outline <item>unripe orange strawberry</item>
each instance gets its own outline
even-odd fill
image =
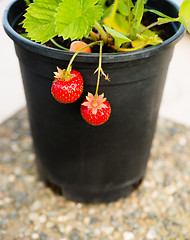
[[[70,48],[69,50],[75,52],[76,52],[80,49],[88,45],[84,42],[82,41],[75,41],[71,43]],[[81,51],[82,52],[87,53],[91,53],[91,48],[89,47],[86,48]]]

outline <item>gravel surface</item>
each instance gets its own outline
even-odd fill
[[[55,194],[39,180],[35,166],[35,155],[33,151],[32,144],[26,110],[24,109],[0,126],[0,240],[111,240],[147,240],[151,239],[162,240],[190,240],[190,133],[190,129],[166,120],[159,119],[157,131],[154,140],[146,176],[139,188],[131,193],[130,196],[108,204],[92,204],[88,205],[80,203],[76,203],[67,200],[63,197]]]

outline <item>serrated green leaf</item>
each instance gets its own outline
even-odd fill
[[[28,36],[28,34],[26,33],[20,33],[21,36],[29,40],[31,40]]]
[[[62,1],[57,10],[56,19],[56,28],[58,35],[64,37],[62,38],[66,39],[70,38],[72,40],[76,39],[80,39],[85,36],[89,36],[88,35],[95,23],[95,21],[99,21],[102,15],[103,10],[101,6],[97,5],[95,5],[97,1],[98,0],[73,0],[71,5],[71,0],[62,0]]]
[[[131,42],[132,41],[123,34],[122,33],[110,28],[106,26],[104,26],[107,32],[113,37],[115,41],[115,45],[117,48],[118,50],[122,44],[127,42]]]
[[[28,8],[27,9],[27,13],[24,15],[25,19],[23,22],[23,26],[26,30],[27,33],[28,31],[28,37],[32,40],[33,40],[37,42],[41,42],[42,44],[46,42],[58,34],[56,34],[55,23],[55,18],[56,10],[61,0],[34,0],[34,2],[30,4]]]
[[[182,23],[189,33],[190,33],[190,0],[184,0],[180,7],[179,14],[179,21]]]

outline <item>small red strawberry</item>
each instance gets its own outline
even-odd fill
[[[88,95],[81,105],[81,114],[84,120],[90,124],[95,126],[100,125],[106,122],[109,118],[111,113],[111,109],[110,105],[104,96],[104,94],[98,95],[95,102],[95,97],[93,94],[89,93],[88,94]]]
[[[55,72],[55,80],[54,80],[51,88],[51,92],[54,97],[58,102],[63,103],[71,103],[76,101],[81,95],[83,91],[83,79],[81,75],[78,71],[74,70],[71,70],[68,74],[67,72],[64,68],[63,70],[61,69],[59,67],[57,72]]]

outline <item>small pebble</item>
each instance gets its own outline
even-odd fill
[[[16,167],[14,170],[15,175],[20,175],[22,171],[20,167]]]
[[[38,211],[39,210],[41,206],[41,202],[36,200],[32,205],[31,208],[30,206],[31,211]]]
[[[187,142],[187,141],[184,137],[180,137],[179,140],[179,144],[183,146],[185,146]]]
[[[12,201],[12,199],[8,197],[5,197],[4,200],[5,205],[6,204],[10,204]]]
[[[44,223],[47,221],[47,217],[44,215],[40,215],[39,218],[39,222]]]
[[[155,231],[153,229],[149,229],[149,230],[146,236],[148,240],[149,239],[157,239],[157,235]]]
[[[114,231],[114,227],[110,226],[102,226],[101,229],[102,232],[108,235],[110,234]]]
[[[48,236],[46,234],[40,233],[39,238],[40,236],[40,240],[47,240],[48,238]]]
[[[124,232],[123,234],[124,240],[134,240],[135,238],[134,234],[131,232]]]
[[[100,222],[100,219],[96,217],[92,217],[90,220],[90,224],[94,224]]]
[[[39,234],[37,233],[33,233],[31,237],[33,238],[31,239],[39,239]]]
[[[12,219],[17,218],[19,216],[17,212],[13,212],[8,216]]]
[[[49,222],[46,223],[46,228],[50,229],[51,228],[55,225],[53,224],[55,223]]]
[[[3,157],[1,160],[2,163],[10,163],[12,160],[12,158],[10,157]]]
[[[84,219],[84,223],[85,225],[89,225],[90,221],[91,221],[89,217],[85,217]]]
[[[12,183],[13,182],[15,182],[16,178],[16,176],[12,174],[8,176],[8,181]]]
[[[39,219],[39,214],[35,212],[31,212],[31,214],[30,212],[28,216],[30,220],[35,221]]]

